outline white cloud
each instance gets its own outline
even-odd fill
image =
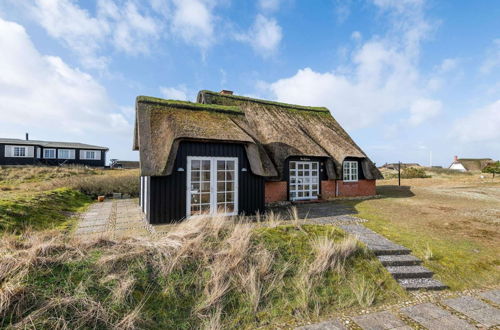
[[[86,67],[104,69],[109,62],[109,58],[100,55],[106,48],[111,47],[119,51],[131,54],[148,53],[151,45],[161,35],[162,23],[141,10],[134,1],[128,0],[118,5],[112,0],[97,0],[96,16],[94,16],[71,0],[38,0],[31,2],[20,2],[16,4],[26,10],[36,22],[42,26],[50,36],[60,41],[79,56],[80,60]]]
[[[108,96],[105,89],[88,74],[80,71],[69,66],[58,57],[52,56],[44,56],[37,51],[23,27],[16,23],[6,21],[0,18],[0,49],[2,49],[2,60],[0,64],[0,104],[2,104],[2,120],[0,124],[0,132],[10,132],[14,130],[40,130],[53,136],[64,135],[65,140],[74,139],[84,136],[98,143],[95,138],[101,136],[100,143],[109,143],[102,140],[103,132],[107,134],[117,134],[123,137],[130,133],[131,126],[119,111],[113,111],[117,108]]]
[[[258,13],[250,30],[245,34],[236,35],[236,39],[250,44],[256,53],[264,57],[268,57],[276,53],[282,39],[282,29],[275,19],[266,17]]]
[[[164,98],[168,99],[181,100],[185,101],[188,100],[187,91],[186,87],[184,86],[180,86],[176,88],[174,87],[160,87],[160,92]]]
[[[500,39],[495,39],[492,46],[491,47],[487,52],[487,54],[486,58],[480,67],[480,72],[484,74],[488,74],[490,73],[495,69],[500,67]]]
[[[271,12],[278,10],[280,6],[281,0],[259,0],[259,6],[261,10]]]
[[[360,41],[362,38],[362,34],[358,31],[353,31],[351,35],[351,39],[355,40],[356,41]]]
[[[482,108],[473,111],[467,115],[455,121],[453,127],[452,135],[464,143],[483,142],[493,142],[500,146],[500,99]]]
[[[350,6],[351,8],[351,0],[335,0],[335,4],[334,11],[337,23],[340,24],[344,23],[348,18],[350,15],[351,11]]]
[[[410,117],[408,121],[411,125],[415,126],[419,125],[425,121],[438,115],[442,110],[442,105],[441,101],[434,100],[430,99],[418,99],[411,105],[410,110]]]
[[[424,18],[421,1],[398,1],[376,0],[375,4],[389,17],[392,27],[385,37],[376,36],[356,47],[351,56],[349,64],[327,72],[317,72],[309,68],[299,69],[295,75],[281,79],[267,85],[277,100],[308,105],[327,106],[340,121],[349,128],[359,128],[369,126],[386,114],[408,110],[412,123],[417,124],[439,112],[437,105],[439,101],[430,99],[426,86],[428,81],[421,76],[417,66],[421,42],[432,28]],[[426,103],[422,100],[432,101]]]
[[[174,6],[172,29],[174,33],[179,35],[188,43],[190,43],[205,49],[209,47],[213,43],[214,37],[214,17],[212,11],[212,7],[210,3],[202,0],[173,0]]]

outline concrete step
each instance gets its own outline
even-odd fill
[[[379,255],[378,258],[382,264],[382,265],[387,266],[406,266],[419,265],[423,262],[422,261],[416,257],[408,254],[409,255]]]
[[[386,255],[406,255],[411,253],[411,250],[401,246],[392,246],[382,247],[384,246],[376,247],[370,247],[369,245],[369,249],[377,256]]]
[[[422,266],[386,266],[387,269],[395,279],[419,278],[430,278],[433,276],[433,272],[426,268]]]
[[[398,283],[407,290],[417,290],[421,289],[430,290],[443,290],[449,288],[439,281],[431,278],[405,278],[403,279],[397,279]]]

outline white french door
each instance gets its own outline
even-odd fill
[[[289,191],[291,200],[304,200],[317,199],[319,192],[319,162],[303,161],[289,161]]]
[[[238,212],[238,159],[225,157],[196,157],[188,156],[187,161],[187,217],[198,215],[220,214],[227,215],[236,215]]]

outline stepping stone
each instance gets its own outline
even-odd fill
[[[472,330],[477,328],[472,325],[434,304],[427,303],[417,305],[401,309],[402,312],[409,317],[423,326],[429,329],[451,329]]]
[[[386,267],[388,271],[395,279],[418,278],[430,278],[433,276],[433,272],[426,268],[422,266],[389,266]]]
[[[488,327],[491,327],[496,325],[500,325],[500,310],[470,296],[464,296],[458,298],[445,300],[444,303],[452,308],[474,320]]]
[[[398,283],[407,290],[417,290],[421,289],[432,290],[443,290],[449,288],[441,282],[437,280],[430,278],[404,278],[402,279],[397,279]]]
[[[363,226],[355,224],[356,225],[341,225],[340,227],[350,234],[357,236],[359,240],[365,244],[375,255],[401,255],[408,254],[412,251],[400,245],[396,244],[382,236]]]
[[[339,320],[335,319],[333,320],[327,321],[315,324],[303,326],[294,329],[299,330],[348,330]]]
[[[479,296],[488,300],[498,305],[500,305],[500,290],[490,290],[492,291],[488,291],[480,293],[479,292]]]
[[[367,330],[384,330],[388,329],[401,330],[411,330],[412,328],[408,326],[401,320],[393,314],[387,311],[375,313],[365,315],[357,316],[352,318],[355,323],[359,325],[362,329]]]
[[[379,255],[377,258],[381,261],[382,265],[387,266],[404,266],[419,265],[421,264],[421,260],[414,256],[407,254],[409,255]]]

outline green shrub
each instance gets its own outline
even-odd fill
[[[426,174],[425,170],[421,168],[409,167],[410,168],[406,168],[402,169],[401,174],[401,178],[409,179],[414,178],[430,178],[431,176]]]
[[[130,175],[125,175],[106,176],[104,175],[87,176],[75,177],[68,182],[70,187],[94,198],[101,195],[108,196],[117,193],[127,194],[133,197],[139,197],[139,177],[136,175]]]

